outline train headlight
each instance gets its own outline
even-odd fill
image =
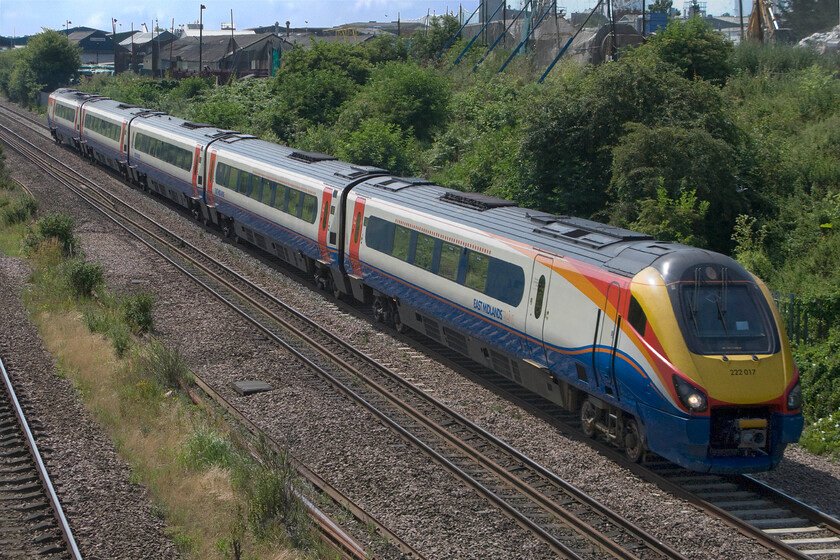
[[[708,408],[708,402],[705,394],[699,389],[677,375],[673,375],[673,380],[677,394],[682,404],[691,412],[705,412]]]
[[[802,394],[801,385],[798,379],[794,386],[792,387],[787,396],[787,408],[790,410],[798,410],[802,405]]]

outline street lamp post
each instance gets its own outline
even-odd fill
[[[114,51],[113,72],[116,76],[118,69],[117,59],[118,57],[118,46],[117,37],[116,26],[118,19],[112,18],[113,41],[114,45]]]
[[[66,20],[65,27],[65,31],[66,29],[67,34],[69,34],[69,26],[72,22],[70,20]]]
[[[200,15],[199,30],[200,34],[199,53],[199,77],[202,77],[203,63],[203,10],[207,8],[202,3],[200,6]]]

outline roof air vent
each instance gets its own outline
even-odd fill
[[[441,201],[447,202],[458,205],[483,211],[496,208],[515,206],[514,202],[479,193],[450,191],[440,197]]]

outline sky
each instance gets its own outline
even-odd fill
[[[198,22],[201,3],[207,6],[203,14],[205,29],[220,29],[223,22],[229,22],[232,8],[235,26],[240,29],[290,21],[292,27],[318,26],[323,27],[362,21],[396,21],[398,14],[403,19],[415,19],[426,15],[427,10],[438,15],[462,7],[470,14],[479,4],[477,0],[338,0],[89,0],[0,0],[0,36],[18,36],[39,33],[42,27],[61,30],[70,21],[70,27],[83,26],[109,31],[111,27],[111,18],[117,18],[117,32],[130,30],[133,23],[136,30],[144,23],[151,29],[152,21],[157,18],[161,27],[170,28],[174,17],[175,25]],[[558,0],[558,5],[570,11],[585,11],[594,6],[596,0]],[[732,10],[733,0],[706,0],[709,14],[719,14]],[[674,0],[674,7],[682,10],[684,0]],[[508,0],[508,5],[519,8],[520,0]]]

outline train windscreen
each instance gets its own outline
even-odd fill
[[[696,354],[768,354],[776,351],[777,336],[771,313],[759,289],[754,284],[725,282],[711,284],[699,283],[683,283],[681,287],[682,326],[690,349]]]

